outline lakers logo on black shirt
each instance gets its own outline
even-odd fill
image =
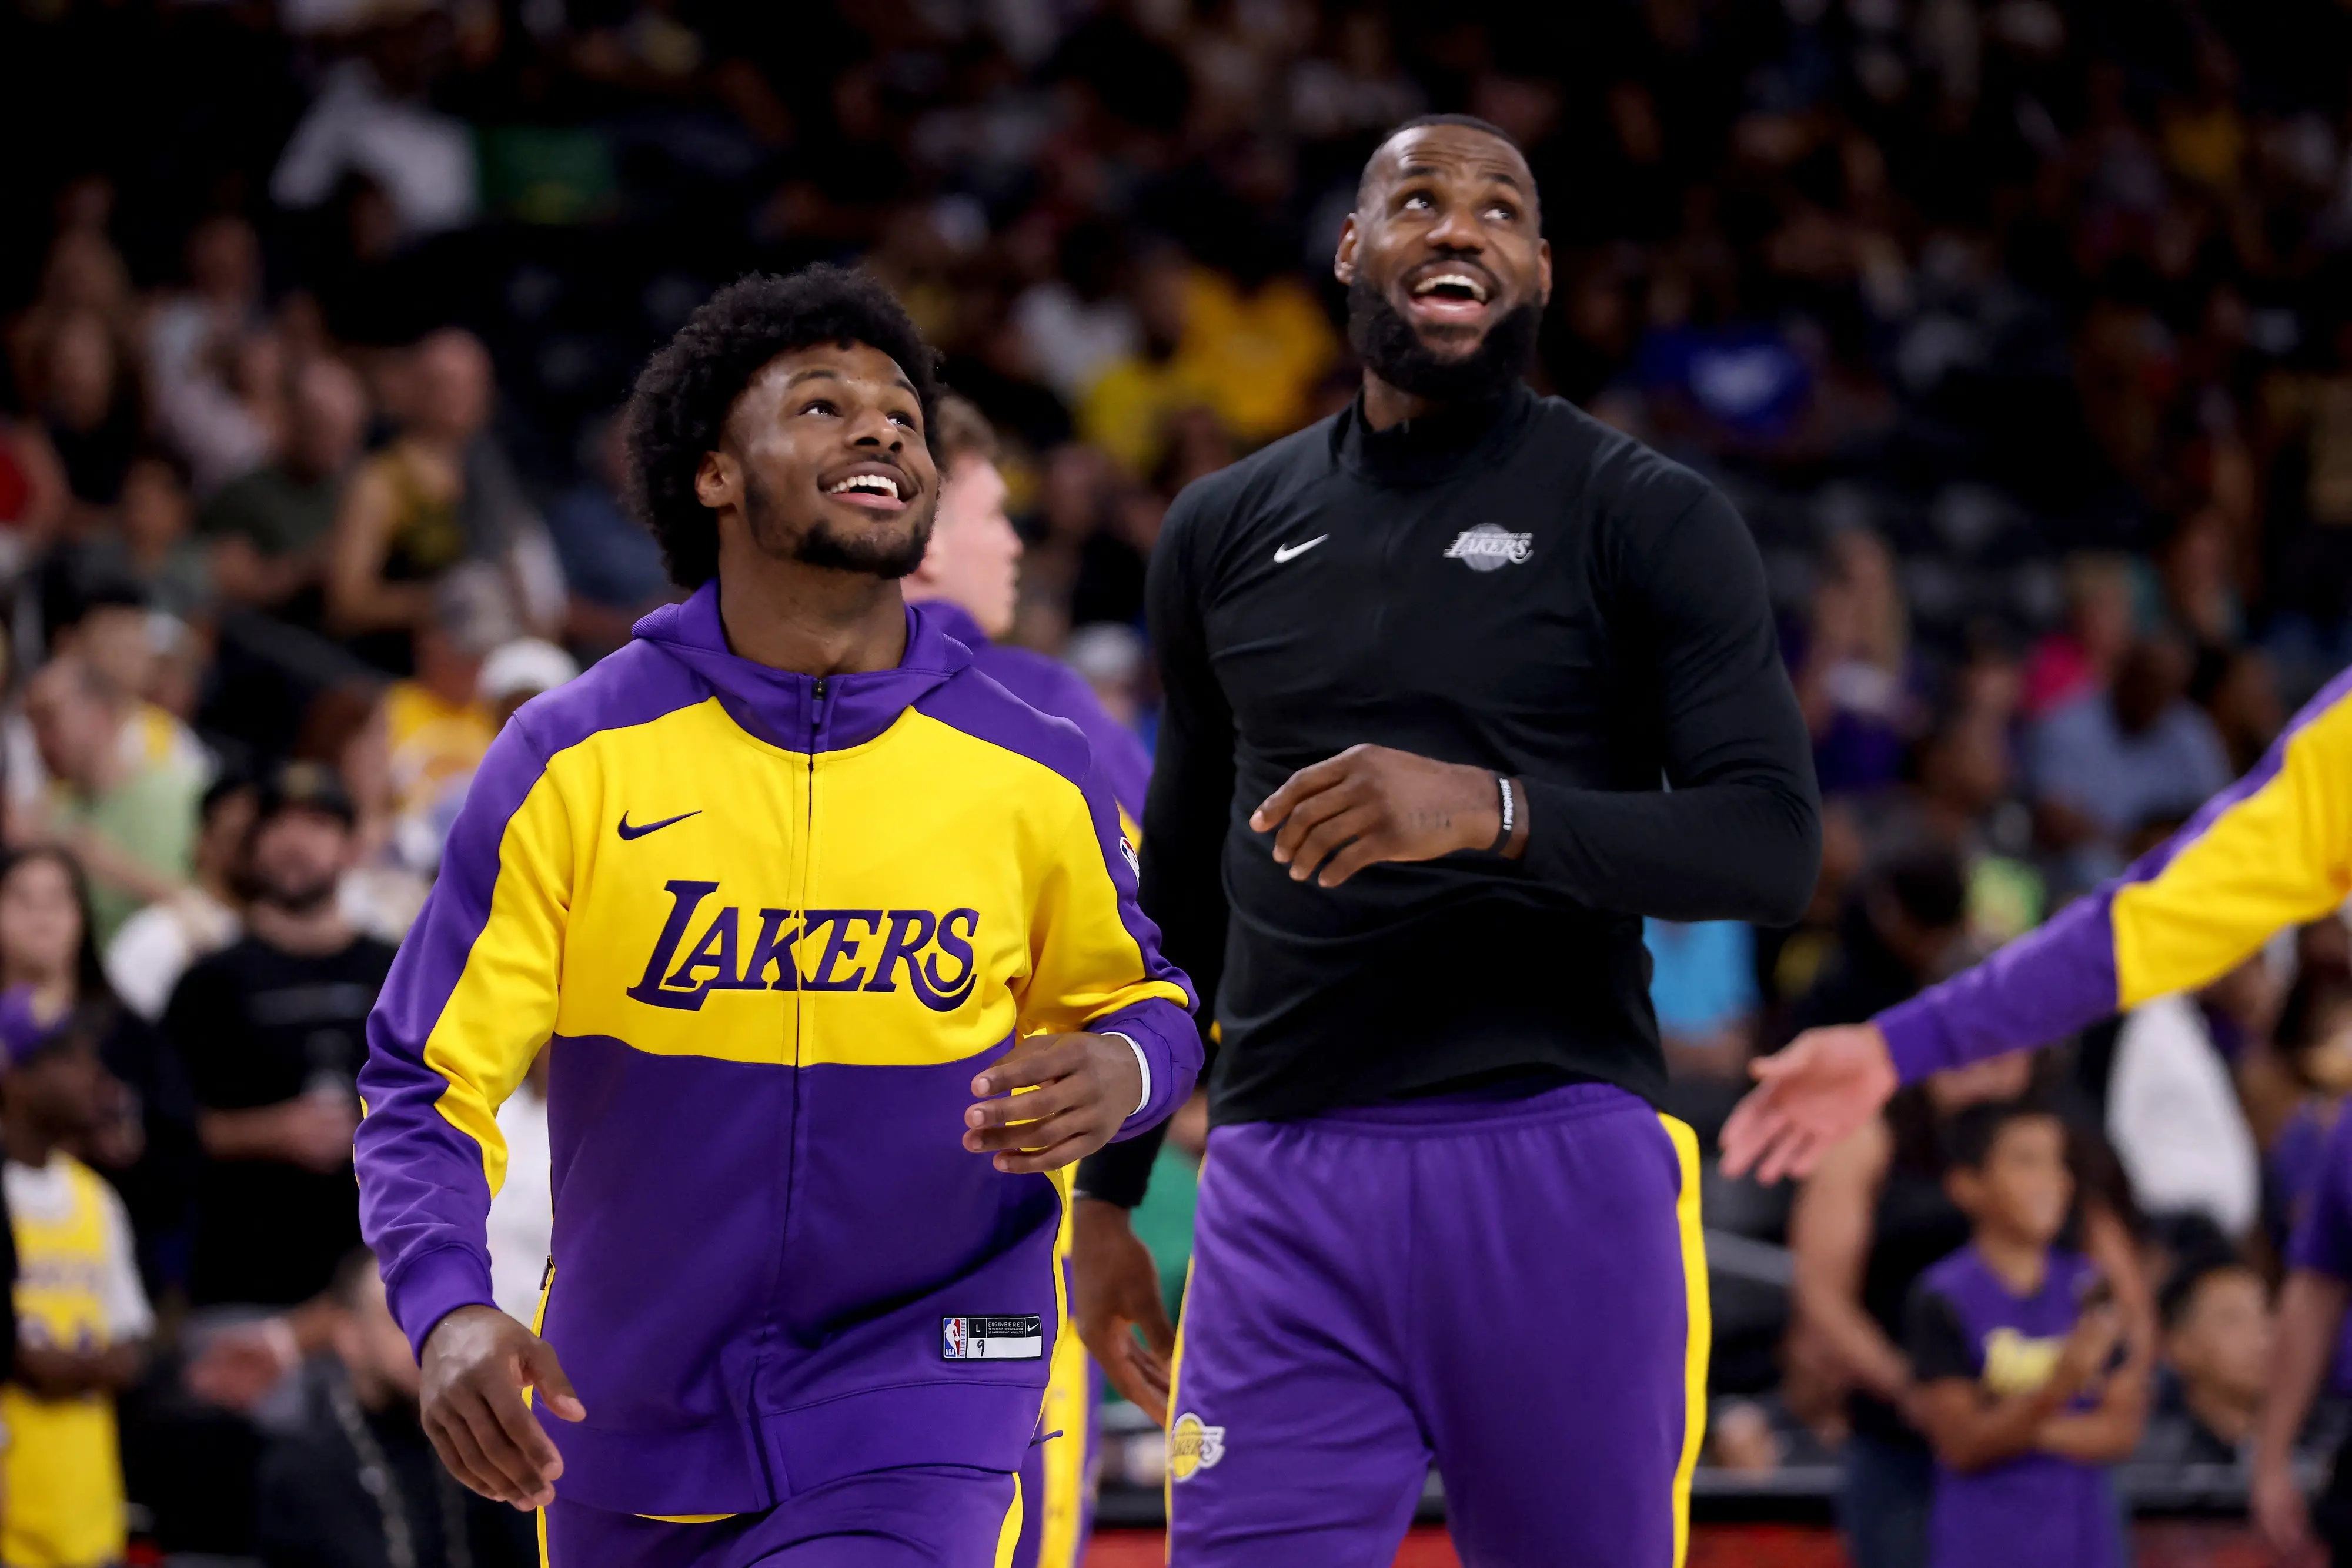
[[[1495,571],[1507,565],[1525,564],[1532,550],[1532,533],[1509,531],[1496,523],[1481,523],[1458,534],[1445,553],[1444,559],[1459,559],[1474,570],[1483,573]]]

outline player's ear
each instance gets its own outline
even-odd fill
[[[1356,273],[1356,254],[1359,237],[1356,215],[1351,212],[1344,220],[1335,254],[1333,274],[1336,279],[1344,286],[1351,286]]]
[[[1551,251],[1548,240],[1539,238],[1538,249],[1539,280],[1538,296],[1539,306],[1548,306],[1553,289],[1553,273]]]
[[[740,468],[736,459],[721,451],[705,452],[696,472],[694,484],[698,500],[706,507],[717,509],[738,500],[740,493]]]

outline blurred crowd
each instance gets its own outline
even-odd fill
[[[1140,616],[1144,566],[1168,501],[1188,481],[1344,403],[1355,386],[1328,260],[1363,160],[1389,124],[1427,109],[1475,112],[1520,140],[1539,179],[1557,282],[1531,378],[1715,477],[1762,546],[1827,803],[1827,858],[1812,908],[1794,929],[1654,925],[1654,993],[1681,1113],[1711,1136],[1753,1055],[1810,1024],[1858,1019],[2023,931],[2156,841],[2261,753],[2292,708],[2352,656],[2352,13],[2331,0],[1613,0],[1557,7],[1293,0],[889,0],[750,6],[683,0],[10,0],[0,11],[0,988],[33,1000],[0,1020],[11,1203],[20,1216],[110,1212],[46,1154],[69,1150],[110,1184],[129,1249],[80,1358],[23,1358],[3,1416],[120,1390],[128,1488],[145,1539],[166,1549],[412,1568],[523,1552],[450,1490],[399,1412],[415,1378],[355,1246],[348,1150],[364,1018],[475,766],[508,712],[617,645],[668,585],[620,501],[615,411],[636,365],[716,286],[748,269],[856,258],[891,284],[997,431],[1025,551],[1015,640],[1064,657],[1149,738],[1155,695]],[[2129,1266],[2156,1395],[2148,1453],[2231,1464],[2252,1427],[2280,1241],[2352,1076],[2352,959],[2335,923],[2302,933],[2202,996],[2156,1002],[2039,1069],[2071,1111],[2083,1219]],[[1792,1267],[1719,1265],[1714,1462],[1759,1470],[1832,1450],[1906,1464],[1904,1291],[1958,1237],[1937,1131],[1983,1084],[1921,1090],[1795,1199],[1713,1182],[1708,1222]],[[1161,1178],[1155,1233],[1181,1259],[1190,1186]],[[527,1312],[538,1267],[523,1222],[509,1284]],[[257,1532],[256,1519],[292,1519],[351,1555]]]

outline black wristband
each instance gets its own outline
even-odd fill
[[[1516,788],[1511,779],[1497,772],[1495,776],[1499,793],[1500,801],[1498,834],[1488,847],[1488,853],[1498,854],[1506,850],[1517,826],[1518,815]]]

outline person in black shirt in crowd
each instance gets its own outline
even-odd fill
[[[419,1420],[419,1372],[404,1335],[390,1312],[374,1256],[362,1249],[346,1258],[331,1281],[331,1354],[313,1358],[303,1369],[300,1417],[265,1450],[258,1476],[258,1554],[267,1568],[520,1568],[535,1558],[534,1519],[471,1494],[452,1477],[436,1457]]]
[[[1221,1030],[1179,1378],[1171,1379],[1157,1280],[1123,1213],[1141,1197],[1156,1136],[1091,1160],[1080,1177],[1073,1301],[1080,1331],[1123,1393],[1170,1417],[1171,1561],[1191,1565],[1387,1560],[1435,1458],[1465,1560],[1662,1566],[1677,1554],[1703,1417],[1707,1327],[1693,1136],[1654,1111],[1665,1074],[1647,989],[1642,916],[1788,923],[1806,905],[1819,862],[1819,809],[1805,728],[1779,655],[1759,555],[1737,513],[1706,481],[1520,381],[1552,279],[1532,177],[1516,144],[1484,121],[1441,115],[1400,127],[1368,163],[1335,260],[1364,382],[1349,409],[1186,489],[1168,514],[1147,591],[1166,696],[1142,841],[1143,900]]]
[[[247,843],[245,870],[248,897],[244,937],[192,967],[173,995],[164,1028],[183,1054],[199,1108],[198,1124],[207,1161],[198,1186],[196,1239],[190,1294],[194,1304],[295,1305],[325,1289],[339,1261],[361,1242],[351,1147],[358,1115],[355,1082],[365,1055],[364,1024],[395,954],[391,946],[357,934],[337,907],[337,886],[352,853],[353,807],[332,772],[314,763],[287,764],[264,789]]]
[[[1844,1385],[1849,1437],[1841,1449],[1836,1518],[1845,1549],[1857,1568],[1920,1568],[1926,1560],[1933,1456],[1904,1411],[1916,1388],[1903,1343],[1906,1301],[1919,1275],[1969,1241],[1969,1223],[1945,1189],[1944,1130],[1952,1114],[1965,1106],[2017,1098],[2032,1082],[2032,1059],[2015,1055],[1935,1079],[1890,1104],[1885,1116],[1834,1150],[1797,1197],[1788,1225],[1793,1260],[1792,1308],[1821,1358]],[[1939,977],[1965,936],[1966,890],[1958,859],[1948,850],[1923,844],[1900,852],[1872,872],[1840,916],[1838,945],[1817,978],[1790,1009],[1791,1030],[1864,1019]]]
[[[2018,1100],[2032,1087],[2033,1061],[2020,1053],[1936,1075],[1890,1102],[1884,1113],[1833,1149],[1799,1191],[1787,1225],[1792,1259],[1791,1311],[1811,1360],[1843,1390],[1848,1437],[1840,1450],[1835,1518],[1848,1560],[1857,1568],[1925,1568],[1934,1479],[1932,1454],[1906,1411],[1917,1387],[1905,1344],[1906,1304],[1920,1276],[1969,1241],[1970,1223],[1946,1189],[1948,1134],[1953,1118],[1971,1106]]]

